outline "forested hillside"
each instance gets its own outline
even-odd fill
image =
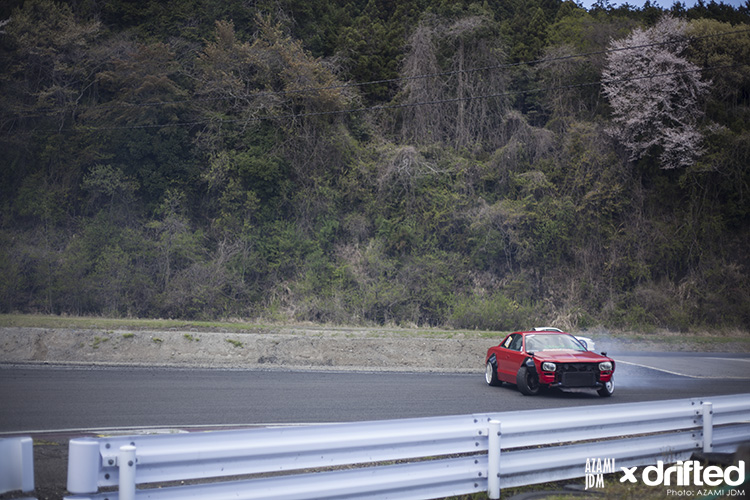
[[[574,328],[594,326],[685,329],[747,327],[750,317],[750,3],[738,8],[712,2],[690,7],[614,7],[604,0],[588,11],[569,0],[515,0],[487,2],[412,0],[98,1],[15,0],[0,8],[0,312],[188,318],[256,318],[348,324],[422,325],[505,330],[545,324]]]

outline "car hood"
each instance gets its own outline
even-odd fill
[[[549,361],[563,363],[599,362],[610,360],[608,358],[590,351],[541,351],[535,353],[534,357],[541,361]]]

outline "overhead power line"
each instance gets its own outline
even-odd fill
[[[353,82],[336,85],[275,91],[266,91],[240,96],[204,97],[181,100],[159,101],[143,103],[115,102],[102,103],[98,107],[151,107],[173,105],[204,101],[218,101],[279,95],[319,92],[324,91],[441,77],[526,66],[548,63],[632,50],[637,50],[673,44],[678,41],[672,40],[631,46],[517,62],[466,69],[363,82]],[[147,125],[95,126],[88,129],[101,130],[159,128],[182,126],[191,126],[214,123],[239,123],[284,118],[299,118],[313,116],[336,115],[388,109],[395,109],[427,105],[445,104],[454,102],[503,97],[599,85],[602,80],[582,83],[540,88],[536,89],[511,91],[494,94],[453,98],[431,101],[395,104],[386,104],[340,110],[302,113],[293,113],[255,117],[218,120],[204,119],[194,121]],[[750,33],[749,28],[688,38],[689,43],[700,40],[738,34]],[[691,71],[705,71],[744,66],[748,64],[740,64],[703,68]],[[625,81],[671,75],[676,73],[664,73],[656,75],[647,75],[621,80]],[[32,118],[51,115],[42,113],[17,116],[15,118]]]
[[[551,91],[597,86],[606,83],[622,83],[647,79],[732,68],[750,65],[750,62],[741,64],[725,65],[688,70],[658,73],[619,79],[603,80],[574,84],[552,86],[526,90],[519,90],[474,96],[459,97],[436,100],[408,103],[376,105],[372,106],[337,110],[302,113],[291,113],[259,116],[222,120],[200,120],[168,124],[90,127],[94,130],[143,129],[151,129],[178,126],[186,126],[207,125],[213,123],[223,124],[246,123],[258,122],[267,120],[294,119],[318,116],[331,116],[360,113],[372,111],[400,109],[414,107],[448,104],[457,102],[508,97],[520,95],[541,93]]]
[[[388,79],[383,79],[364,82],[356,82],[344,83],[336,85],[274,91],[266,91],[255,93],[252,97],[314,92],[395,83],[406,81],[452,76],[458,74],[467,74],[493,70],[508,69],[521,66],[532,66],[544,63],[549,63],[631,50],[637,50],[675,44],[676,40],[658,42],[596,51],[524,61],[457,70]],[[699,40],[739,34],[750,33],[750,28],[686,38],[689,43]],[[169,101],[160,101],[149,103],[114,103],[126,106],[153,106],[193,102],[197,99]],[[236,96],[228,97],[224,96],[211,98],[200,98],[196,100],[227,100],[236,99]]]

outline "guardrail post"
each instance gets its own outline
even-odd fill
[[[0,439],[0,495],[7,492],[18,490],[25,492],[30,492],[34,490],[34,481],[33,442],[31,437],[18,437],[10,438]]]
[[[77,494],[81,494],[94,493],[98,491],[98,476],[101,466],[100,449],[98,441],[92,438],[75,438],[70,440],[69,447],[67,485],[67,489],[70,493]]]
[[[489,420],[488,449],[488,497],[493,500],[500,499],[500,465],[501,443],[501,422],[497,420]]]
[[[704,402],[702,406],[703,434],[703,452],[706,453],[712,452],[713,448],[713,405],[709,402]]]
[[[136,466],[136,447],[131,445],[125,445],[120,448],[118,456],[119,476],[119,500],[135,500],[135,488],[136,482],[135,478]]]

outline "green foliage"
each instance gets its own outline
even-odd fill
[[[225,340],[236,348],[242,348],[245,346],[244,345],[241,341],[234,339],[225,339]]]
[[[241,2],[60,2],[33,0],[19,3],[0,38],[0,149],[0,310],[73,314],[190,318],[266,317],[270,319],[335,323],[425,325],[504,330],[554,321],[571,328],[607,323],[626,327],[679,329],[747,326],[750,297],[746,246],[750,239],[750,171],[748,35],[739,33],[748,22],[741,10],[710,4],[672,11],[689,22],[689,61],[699,66],[725,68],[703,73],[712,82],[705,99],[701,152],[692,166],[664,173],[651,156],[631,163],[609,136],[612,117],[598,85],[605,59],[601,52],[611,41],[656,24],[663,9],[598,4],[588,12],[573,2],[370,1],[360,2],[256,1],[251,9]]]
[[[95,336],[91,346],[93,349],[97,349],[104,343],[108,342],[111,339],[108,337],[103,337]]]
[[[538,318],[534,304],[522,304],[499,293],[488,297],[465,296],[457,299],[449,319],[449,324],[455,328],[466,329],[475,329],[493,331],[503,331],[516,330],[526,325],[535,324]]]
[[[744,62],[750,58],[750,34],[737,26],[711,19],[700,19],[690,23],[687,31],[690,36],[696,37],[695,42],[691,44],[688,52],[691,60],[706,67],[718,69],[706,73],[705,78],[710,79],[713,91],[707,102],[707,113],[709,117],[737,132],[746,131],[748,127],[747,112],[748,99],[750,95],[750,69]]]

